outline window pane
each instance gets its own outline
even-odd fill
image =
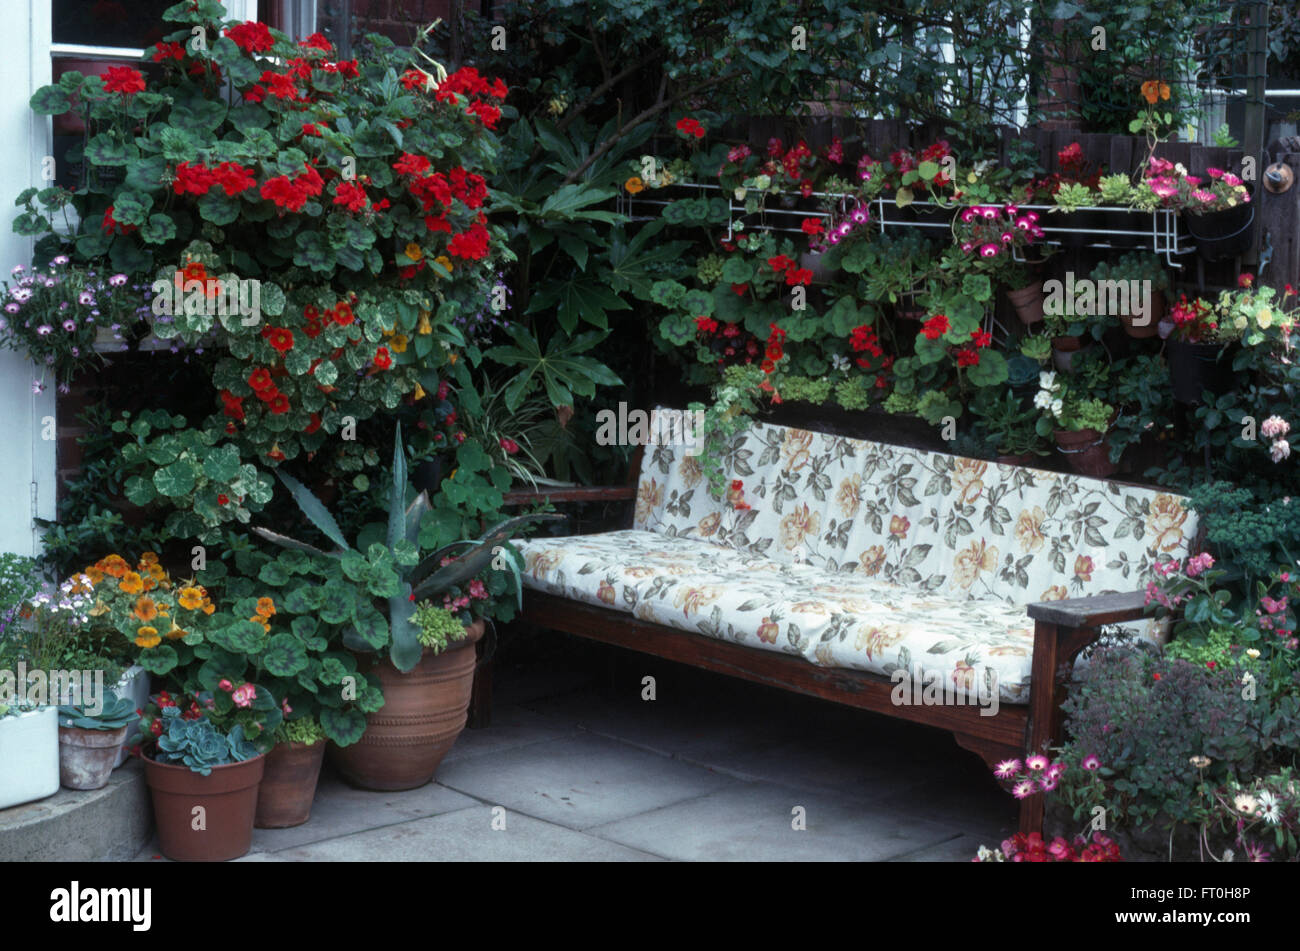
[[[57,44],[70,44],[143,48],[151,46],[169,32],[175,32],[176,24],[163,23],[162,13],[174,4],[175,0],[53,0],[52,8],[53,42]]]

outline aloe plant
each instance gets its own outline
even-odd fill
[[[278,474],[302,512],[338,548],[328,551],[303,541],[258,526],[253,531],[275,544],[337,562],[342,579],[364,588],[369,597],[351,597],[337,585],[320,586],[311,597],[317,598],[321,618],[328,623],[343,625],[343,642],[351,648],[375,650],[388,646],[393,665],[405,673],[417,664],[423,650],[413,618],[417,604],[440,596],[480,574],[489,564],[511,573],[516,599],[522,604],[522,567],[506,543],[523,525],[537,520],[562,518],[557,514],[537,513],[503,520],[478,538],[456,540],[420,558],[419,542],[422,519],[433,510],[427,493],[422,491],[408,504],[406,460],[399,425],[396,432],[385,541],[368,544],[364,552],[348,543],[332,513],[306,486],[284,472]],[[386,617],[373,608],[372,599],[384,599],[387,606]]]

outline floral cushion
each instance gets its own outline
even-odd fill
[[[746,511],[710,495],[699,459],[672,445],[648,446],[638,488],[634,526],[665,535],[698,538],[785,563],[808,563],[832,572],[850,572],[960,599],[996,598],[1015,604],[1141,589],[1152,576],[1151,567],[1157,557],[1185,558],[1196,530],[1196,517],[1181,496],[1104,480],[1019,467],[759,423],[733,438],[721,460],[727,481],[742,481]]]
[[[1158,556],[1185,556],[1195,530],[1195,516],[1178,496],[1099,480],[1008,466],[758,423],[732,440],[721,460],[728,479],[744,484],[722,501],[710,496],[699,459],[672,445],[648,445],[639,484],[633,531],[520,541],[526,562],[525,585],[580,601],[632,613],[645,620],[757,648],[801,656],[813,664],[870,671],[888,676],[901,667],[924,678],[937,676],[959,695],[995,686],[1004,702],[1028,702],[1034,627],[1023,606],[1030,602],[1140,589]],[[1150,637],[1156,629],[1147,621],[1139,631]]]

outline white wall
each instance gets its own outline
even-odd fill
[[[12,198],[29,185],[39,185],[39,157],[43,152],[45,120],[30,113],[27,102],[35,86],[49,80],[48,40],[34,44],[34,30],[49,30],[48,0],[32,0],[4,3],[4,28],[0,32],[0,267],[4,276],[17,263],[30,264],[32,240],[12,234],[11,224],[16,212]],[[32,494],[37,493],[37,514],[48,519],[55,516],[55,441],[42,439],[42,419],[55,415],[54,386],[39,396],[32,395],[31,384],[35,374],[27,356],[5,350],[0,353],[0,550],[34,554],[39,540],[32,518]],[[33,6],[45,6],[33,17]],[[34,48],[41,56],[33,58]]]

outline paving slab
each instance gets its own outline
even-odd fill
[[[581,736],[518,747],[495,756],[471,757],[444,764],[439,773],[439,782],[486,802],[574,829],[584,829],[710,793],[736,782],[702,767],[690,765],[596,735]]]
[[[971,862],[975,857],[981,844],[993,848],[1002,841],[1000,838],[990,839],[972,835],[961,835],[942,843],[910,853],[896,857],[891,861],[904,862]]]
[[[555,716],[516,705],[494,705],[490,727],[478,729],[468,729],[462,732],[452,749],[443,760],[444,764],[475,756],[495,754],[520,746],[574,736],[580,732],[578,724],[570,717]]]
[[[763,783],[741,784],[712,794],[587,830],[594,835],[681,861],[881,861],[940,845],[959,835],[959,830],[903,813],[887,813],[865,809],[842,798]],[[801,816],[804,828],[795,828]]]
[[[516,813],[505,813],[505,829],[493,829],[494,813],[489,806],[476,806],[440,816],[412,821],[278,852],[266,859],[293,861],[609,861],[660,861],[659,856]]]

